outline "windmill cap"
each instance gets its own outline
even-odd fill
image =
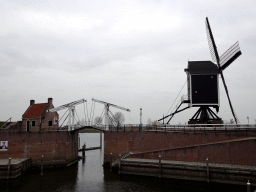
[[[188,68],[184,70],[186,71],[184,72],[187,72],[191,74],[218,74],[219,72],[219,67],[218,69],[217,65],[210,61],[189,61],[188,64]]]

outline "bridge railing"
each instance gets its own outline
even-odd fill
[[[187,132],[196,131],[243,131],[241,130],[248,131],[256,131],[256,124],[242,124],[238,125],[234,124],[194,124],[176,125],[158,124],[160,125],[145,124],[139,125],[141,124],[123,124],[118,127],[112,126],[107,127],[103,125],[102,124],[101,128],[106,131],[124,131],[122,132],[129,131],[159,131],[163,132],[163,131],[167,132],[174,131],[185,131],[183,132],[189,131]]]

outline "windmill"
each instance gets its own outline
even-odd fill
[[[159,121],[163,120],[168,117],[170,117],[166,124],[168,124],[174,115],[188,108],[193,107],[199,107],[198,111],[194,115],[190,120],[189,123],[193,124],[196,123],[220,123],[224,122],[209,108],[214,107],[218,113],[219,109],[219,74],[222,80],[229,103],[232,114],[237,125],[239,121],[233,108],[228,91],[224,77],[223,72],[228,66],[242,54],[240,50],[239,43],[237,42],[233,45],[225,52],[219,57],[217,49],[209,23],[208,18],[206,18],[206,29],[208,42],[212,59],[213,62],[209,61],[188,61],[188,68],[184,70],[187,74],[187,80],[188,94],[186,98],[182,97],[180,104],[176,108],[174,112],[158,120]],[[188,103],[188,107],[179,110],[180,106],[184,103]]]

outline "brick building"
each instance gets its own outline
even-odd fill
[[[58,129],[58,124],[59,116],[57,112],[48,112],[48,110],[54,108],[53,104],[52,103],[53,98],[48,98],[48,102],[46,103],[38,103],[36,104],[34,100],[30,100],[30,105],[23,115],[22,118],[22,122],[21,131],[24,132],[32,132],[47,131],[54,130]]]

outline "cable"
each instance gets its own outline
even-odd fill
[[[93,122],[94,113],[95,107],[95,102],[93,102],[93,107],[94,105],[93,109],[92,118],[91,122]]]
[[[62,126],[66,120],[69,115],[67,115],[60,127],[62,127]]]
[[[67,108],[67,110],[59,120],[60,122],[61,120],[67,112],[68,110]]]
[[[86,101],[86,105],[87,115],[87,120],[89,126],[89,115],[88,110],[87,103]]]
[[[79,118],[76,110],[75,111],[75,112],[79,121],[79,122],[81,122]],[[82,125],[80,123],[79,124]]]
[[[104,114],[105,108],[103,108],[102,113],[100,117],[101,122],[102,122]],[[95,125],[99,124],[95,122]]]
[[[184,87],[187,82],[186,80],[183,86],[175,100],[170,108],[166,114],[168,114],[171,109],[179,96]]]
[[[63,116],[59,119],[59,123],[61,120],[67,112],[68,110],[62,115]],[[55,124],[51,130],[55,129],[55,127],[59,124],[56,124],[56,126]],[[63,123],[62,122],[62,124],[63,124]]]
[[[85,122],[85,127],[87,124],[86,121],[87,123],[86,119],[85,106],[84,102],[83,101],[84,110],[84,114]]]

